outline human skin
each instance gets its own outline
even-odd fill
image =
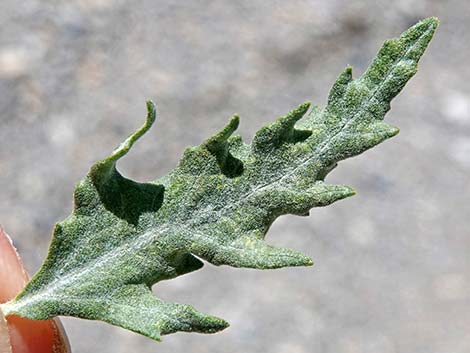
[[[68,341],[61,324],[58,319],[39,321],[30,320],[15,316],[10,316],[5,319],[0,311],[0,353],[66,353],[70,352]],[[20,258],[9,237],[0,226],[0,304],[13,298],[18,294],[28,281],[28,277]]]

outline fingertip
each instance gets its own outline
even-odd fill
[[[62,353],[70,352],[69,344],[62,326],[58,319],[39,321],[27,319],[13,315],[9,316],[5,319],[0,311],[0,353],[49,353],[53,352]],[[8,301],[12,299],[22,290],[28,279],[28,277],[21,260],[10,238],[0,225],[0,303]]]

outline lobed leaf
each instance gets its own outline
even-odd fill
[[[152,294],[151,288],[155,283],[197,270],[203,266],[202,259],[213,264],[262,269],[313,265],[312,259],[296,251],[269,246],[263,239],[274,219],[285,214],[307,215],[311,208],[328,205],[355,193],[349,186],[325,184],[324,179],[339,161],[357,155],[397,134],[399,130],[383,122],[391,101],[415,73],[418,61],[432,37],[438,23],[436,18],[428,18],[411,27],[399,37],[386,42],[366,72],[355,80],[349,67],[339,76],[329,94],[327,106],[322,110],[305,103],[257,132],[251,145],[244,144],[240,136],[232,136],[240,120],[236,115],[225,128],[200,145],[186,150],[178,166],[165,177],[146,183],[139,183],[123,177],[116,168],[116,163],[150,127],[155,119],[155,105],[147,101],[148,114],[146,123],[126,140],[108,157],[96,163],[85,178],[76,186],[74,211],[67,219],[56,225],[48,256],[40,270],[16,299],[0,307],[6,315],[16,314],[33,319],[46,319],[60,314],[100,320],[129,329],[159,340],[161,335],[179,331],[216,332],[228,326],[225,321],[198,312],[190,306],[163,302]]]

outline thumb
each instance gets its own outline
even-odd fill
[[[62,326],[58,319],[39,321],[30,320],[16,316],[10,316],[5,319],[0,311],[0,353],[51,353],[53,352],[64,353],[70,352],[69,344]],[[21,261],[10,239],[0,226],[0,303],[13,299],[21,290],[26,284],[28,277]]]

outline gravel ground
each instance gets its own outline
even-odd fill
[[[330,1],[174,1],[76,0],[72,1],[2,0],[0,4],[0,222],[12,236],[30,272],[36,271],[46,253],[53,224],[70,214],[73,186],[85,173],[93,162],[106,155],[144,119],[146,98],[158,101],[160,117],[155,127],[120,165],[125,174],[138,180],[150,180],[173,169],[186,145],[196,145],[223,125],[234,112],[241,114],[240,134],[248,141],[258,127],[308,99],[323,106],[332,81],[350,63],[359,76],[384,40],[397,35],[422,17],[439,16],[442,25],[421,63],[420,71],[394,103],[387,119],[402,129],[399,136],[357,158],[343,162],[329,177],[329,181],[354,185],[359,195],[323,209],[315,209],[309,218],[283,217],[273,225],[269,238],[272,243],[296,248],[314,257],[316,267],[268,271],[238,270],[208,265],[202,271],[157,285],[155,290],[162,299],[194,304],[199,309],[227,319],[232,327],[217,335],[178,334],[167,336],[161,344],[127,331],[98,322],[63,319],[75,352],[213,352],[425,353],[468,353],[470,349],[470,73],[470,6],[466,0]]]

